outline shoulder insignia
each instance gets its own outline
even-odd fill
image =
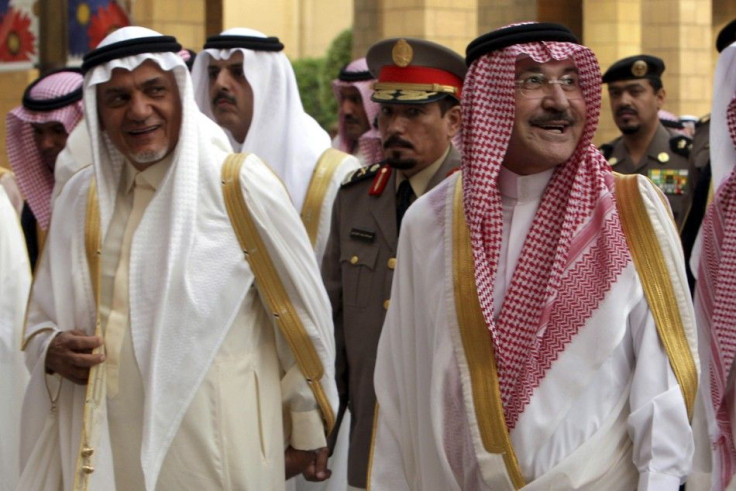
[[[692,147],[692,140],[684,135],[676,135],[669,139],[670,145],[670,149],[675,153],[686,158],[689,157],[690,151]]]
[[[369,195],[374,196],[380,196],[383,192],[389,180],[391,174],[392,168],[386,164],[386,165],[381,166],[376,175],[370,188]]]
[[[710,113],[701,117],[696,123],[696,128],[709,122],[710,120],[711,115]]]
[[[372,165],[358,168],[352,172],[348,173],[342,182],[341,187],[345,187],[350,185],[370,178],[376,175],[381,167],[382,166],[377,163]]]
[[[602,144],[599,148],[600,151],[603,155],[606,160],[609,160],[613,151],[614,146],[610,143],[605,143],[607,144]]]

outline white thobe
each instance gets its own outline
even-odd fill
[[[31,280],[31,272],[18,217],[2,186],[0,186],[0,436],[0,491],[14,491],[19,474],[20,422],[23,397],[29,376],[20,350],[22,327]]]
[[[689,471],[693,445],[684,400],[661,343],[633,264],[629,264],[571,343],[552,364],[510,434],[528,489],[633,489],[676,489]],[[452,192],[455,182],[454,176],[413,205],[405,217],[389,309],[379,345],[374,381],[380,409],[377,422],[370,487],[376,490],[436,490],[488,489],[499,458],[483,449],[475,416],[468,368],[457,324],[452,277]],[[504,229],[496,291],[505,291],[550,174],[521,177],[504,170],[499,181],[503,200]],[[667,216],[659,198],[647,201],[656,208],[656,216]],[[672,226],[671,241],[678,241]]]

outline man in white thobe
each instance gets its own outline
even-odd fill
[[[685,366],[682,372],[665,350],[621,225],[611,171],[591,141],[598,122],[600,103],[600,71],[594,55],[560,24],[528,23],[499,29],[475,40],[467,49],[468,72],[463,87],[464,150],[461,175],[452,176],[409,208],[403,223],[389,309],[379,344],[374,381],[379,405],[369,485],[371,490],[550,489],[677,489],[690,470],[693,446],[688,418],[697,380],[692,313],[678,238],[667,207],[650,182],[638,175],[629,182],[654,230],[651,238],[667,269],[662,275],[675,292],[671,312],[684,326],[674,330]]]
[[[18,216],[3,187],[0,187],[0,435],[0,476],[0,491],[15,491],[19,474],[20,422],[23,397],[29,373],[23,363],[23,356],[20,350],[22,330],[31,278],[31,272]]]
[[[234,151],[256,154],[272,167],[282,180],[303,220],[313,244],[317,258],[321,260],[329,234],[332,205],[340,185],[347,174],[360,167],[359,161],[353,156],[331,148],[330,137],[313,118],[304,111],[292,66],[283,51],[284,46],[278,39],[249,28],[232,28],[208,39],[202,51],[197,54],[192,71],[196,101],[203,112],[225,129]]]
[[[734,380],[734,349],[736,298],[733,285],[736,278],[736,255],[733,250],[736,239],[736,172],[736,53],[736,21],[718,37],[725,42],[715,70],[710,130],[710,162],[712,174],[712,188],[715,192],[712,204],[708,207],[697,239],[694,245],[690,264],[696,278],[695,311],[699,337],[699,348],[702,365],[699,395],[693,424],[696,446],[694,471],[687,485],[688,491],[736,489],[736,386]]]
[[[32,376],[24,410],[21,489],[187,490],[216,489],[283,489],[286,476],[313,466],[334,418],[336,395],[333,379],[334,347],[331,334],[330,309],[309,240],[278,178],[256,155],[248,156],[238,175],[237,191],[242,193],[258,235],[275,268],[272,277],[255,276],[233,227],[242,220],[236,214],[229,218],[223,195],[220,170],[231,150],[223,131],[197,110],[187,66],[176,53],[182,48],[175,39],[141,27],[126,27],[112,33],[83,61],[85,114],[92,145],[93,165],[74,175],[57,199],[45,254],[34,285],[25,336],[26,359]],[[282,284],[283,295],[276,297],[295,312],[299,336],[286,338],[274,322],[284,311],[267,312],[266,302],[273,282]],[[309,353],[309,365],[323,375],[304,378],[302,355]]]

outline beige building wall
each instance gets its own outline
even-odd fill
[[[583,39],[585,44],[593,50],[599,61],[602,73],[618,59],[637,54],[641,52],[641,25],[642,3],[647,0],[583,0]],[[595,138],[595,143],[599,145],[608,141],[618,136],[619,132],[614,123],[610,107],[610,101],[604,84],[599,128]]]
[[[478,14],[478,0],[355,0],[356,25],[354,32],[354,56],[364,56],[369,46],[382,39],[394,37],[413,37],[430,40],[446,46],[464,56],[466,45],[477,36]]]
[[[223,29],[235,27],[249,27],[270,35],[277,36],[284,43],[287,56],[292,59],[324,56],[330,44],[336,36],[353,25],[353,7],[351,2],[342,0],[270,0],[267,8],[261,0],[222,0],[222,17]]]
[[[204,20],[205,16],[206,3],[201,0],[136,0],[132,4],[131,18],[134,24],[150,28],[163,34],[175,36],[183,47],[198,51],[202,48],[205,40]]]

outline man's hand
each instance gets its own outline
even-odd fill
[[[48,371],[57,373],[75,383],[82,385],[87,383],[90,368],[104,361],[104,354],[92,354],[93,349],[103,344],[102,338],[95,336],[89,336],[79,330],[60,332],[50,343],[45,360],[45,366]]]
[[[331,476],[331,471],[327,467],[329,455],[329,450],[327,446],[319,449],[312,451],[314,458],[303,471],[304,478],[309,481],[319,482],[324,481]]]
[[[286,480],[302,472],[308,481],[324,481],[330,477],[331,472],[327,467],[327,462],[329,454],[329,449],[325,447],[315,450],[307,451],[295,449],[289,445],[285,452]]]

